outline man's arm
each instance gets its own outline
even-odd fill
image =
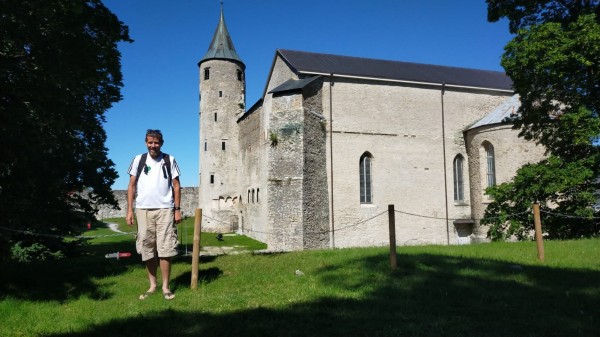
[[[172,179],[173,190],[174,206],[177,208],[181,207],[181,193],[179,177],[176,177]],[[174,215],[175,213],[175,223],[180,223],[182,218],[181,214],[181,210],[175,210]]]
[[[136,188],[136,176],[131,175],[133,176],[130,176],[130,180],[128,185],[127,200],[127,206],[126,221],[128,225],[132,226],[134,223],[133,205],[135,200]]]

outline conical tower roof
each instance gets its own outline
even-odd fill
[[[207,52],[204,56],[199,63],[212,59],[224,59],[236,61],[240,63],[245,66],[243,62],[237,53],[234,46],[231,38],[227,29],[224,18],[223,9],[221,6],[220,20],[215,32],[211,43]]]

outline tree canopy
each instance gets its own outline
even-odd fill
[[[600,110],[600,14],[599,1],[549,0],[536,1],[524,0],[488,0],[488,21],[496,21],[503,18],[509,19],[510,31],[517,35],[507,44],[501,63],[514,84],[515,92],[520,95],[521,105],[518,115],[513,119],[514,127],[520,130],[520,136],[544,146],[547,151],[547,158],[541,162],[529,164],[520,168],[512,181],[491,188],[486,191],[495,200],[488,206],[483,223],[491,224],[489,234],[492,239],[503,239],[513,236],[523,239],[529,238],[533,223],[527,210],[533,202],[539,202],[545,211],[544,228],[549,238],[571,238],[592,236],[600,234],[600,224],[591,207],[597,201],[598,179],[600,175],[600,119],[598,114]]]
[[[64,242],[62,235],[72,234],[77,225],[82,226],[86,216],[92,215],[100,204],[117,205],[110,188],[117,176],[113,162],[107,158],[106,135],[103,126],[105,111],[121,98],[122,78],[118,42],[131,42],[127,27],[98,0],[0,0],[0,215],[0,255],[6,257],[11,248],[25,249],[32,246],[56,252]]]

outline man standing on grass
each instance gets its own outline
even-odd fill
[[[150,285],[149,289],[138,298],[142,300],[155,293],[157,286],[157,270],[160,265],[162,280],[162,291],[164,299],[170,300],[175,297],[169,286],[171,263],[171,257],[176,256],[178,243],[175,224],[181,221],[180,201],[181,197],[179,177],[180,173],[174,157],[161,152],[161,148],[164,142],[161,130],[147,130],[145,141],[148,151],[147,153],[138,155],[133,159],[128,171],[130,175],[127,198],[128,202],[126,220],[131,227],[134,223],[133,203],[135,198],[135,213],[138,225],[136,244],[136,250],[142,257],[142,261],[145,262]]]

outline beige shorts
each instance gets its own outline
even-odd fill
[[[176,256],[178,254],[177,249],[179,243],[178,241],[176,228],[174,224],[174,211],[169,207],[164,209],[136,209],[136,213],[138,228],[136,243],[136,250],[142,257],[142,261],[146,261],[155,257],[163,258]]]

